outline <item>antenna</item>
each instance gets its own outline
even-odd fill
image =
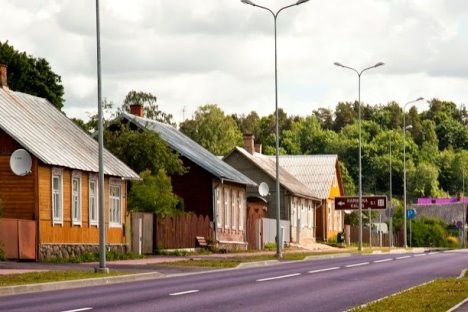
[[[16,149],[12,154],[10,158],[10,168],[15,175],[20,176],[24,176],[30,173],[31,173],[32,160],[31,157],[27,151],[23,149]]]
[[[263,197],[268,195],[269,193],[269,188],[267,184],[268,183],[262,182],[261,182],[258,188],[258,190],[259,194]]]

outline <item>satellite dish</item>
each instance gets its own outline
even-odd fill
[[[31,157],[27,151],[23,149],[16,149],[12,154],[10,158],[10,167],[13,173],[18,176],[23,176],[28,174],[31,173],[32,160]]]
[[[269,188],[267,184],[268,183],[262,182],[261,182],[258,188],[258,191],[261,196],[267,196],[269,193]]]

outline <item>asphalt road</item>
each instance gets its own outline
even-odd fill
[[[127,283],[10,296],[0,297],[0,311],[127,311],[293,311],[342,311],[395,293],[440,277],[455,277],[468,266],[468,252],[437,252],[431,253],[366,255],[287,263],[246,269],[223,270],[158,279]]]

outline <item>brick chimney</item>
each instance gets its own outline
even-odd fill
[[[262,144],[254,144],[255,152],[261,154],[262,154]]]
[[[130,105],[130,113],[134,115],[139,117],[143,117],[144,115],[144,110],[143,105],[139,104],[134,104]]]
[[[244,134],[243,138],[244,144],[244,149],[251,154],[252,154],[255,152],[254,135],[250,134]]]
[[[7,65],[3,64],[0,64],[0,88],[8,88],[7,81]]]

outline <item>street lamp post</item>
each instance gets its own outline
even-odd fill
[[[266,10],[271,13],[274,19],[274,53],[275,75],[275,111],[276,115],[275,120],[276,126],[276,144],[275,148],[276,156],[276,227],[277,247],[276,254],[277,258],[281,258],[282,254],[281,250],[282,240],[280,229],[280,190],[279,167],[279,123],[278,100],[278,85],[277,62],[277,18],[279,13],[285,9],[294,6],[299,5],[310,0],[299,0],[295,3],[281,8],[275,13],[270,9],[266,7],[258,5],[249,0],[241,0],[242,3],[250,5]]]
[[[361,106],[360,93],[360,89],[361,81],[360,83],[362,73],[370,69],[378,67],[384,65],[384,62],[379,62],[372,66],[363,69],[359,71],[354,68],[344,65],[338,62],[335,62],[334,65],[348,69],[353,70],[358,76],[358,113],[359,135],[359,153],[358,157],[359,167],[358,177],[359,183],[359,202],[358,206],[359,222],[359,234],[358,251],[362,251],[362,173],[361,150],[361,144],[362,146],[361,137]]]
[[[390,229],[389,234],[389,247],[392,248],[393,246],[393,215],[392,194],[392,149],[391,151],[392,143],[392,139],[390,136],[389,145],[389,173],[390,171],[389,178],[389,225]]]
[[[403,193],[404,201],[404,212],[403,216],[404,222],[403,226],[404,228],[404,247],[406,248],[408,247],[407,242],[407,215],[406,217],[407,209],[406,184],[406,129],[407,131],[406,124],[406,117],[405,119],[406,111],[406,106],[413,103],[420,101],[425,99],[422,97],[420,97],[416,99],[408,102],[404,105],[403,110],[403,165],[403,187],[404,195]]]

